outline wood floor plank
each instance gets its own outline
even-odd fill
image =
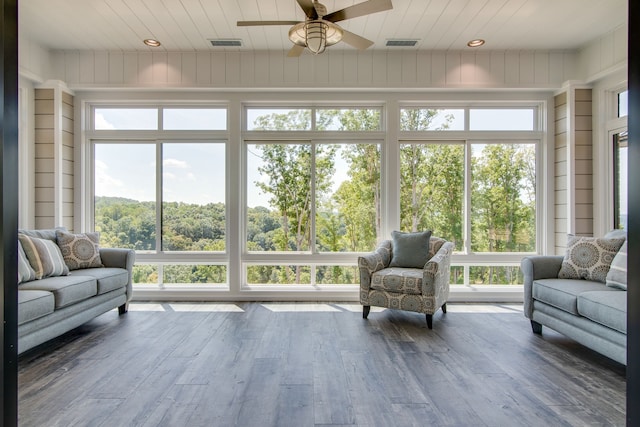
[[[19,422],[21,426],[226,426],[535,426],[625,425],[625,368],[545,327],[542,336],[532,334],[528,320],[522,315],[522,306],[494,304],[448,304],[448,314],[436,313],[431,331],[420,314],[391,310],[372,310],[369,319],[362,319],[360,306],[349,303],[219,303],[135,303],[124,317],[112,311],[54,340],[23,354],[19,359]]]

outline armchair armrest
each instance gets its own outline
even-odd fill
[[[368,254],[358,257],[358,266],[360,274],[360,282],[361,290],[367,290],[370,288],[371,280],[371,275],[375,272],[388,267],[391,259],[391,240],[383,240],[374,251]]]
[[[451,257],[454,247],[454,242],[445,242],[435,255],[426,263],[423,269],[423,275],[422,292],[423,296],[428,296],[435,297],[436,303],[436,308],[447,302],[449,294],[450,284],[450,271]]]
[[[532,286],[534,280],[549,278],[557,278],[564,258],[562,255],[539,255],[535,256],[528,256],[522,259],[520,267],[524,277],[524,313],[526,317],[531,318],[533,310],[533,305]]]
[[[100,248],[100,255],[102,263],[106,267],[124,268],[128,271],[129,277],[126,294],[127,294],[127,300],[130,300],[132,296],[132,270],[135,260],[135,251],[131,249],[117,248]]]

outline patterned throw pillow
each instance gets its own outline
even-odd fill
[[[103,267],[100,256],[99,247],[99,234],[95,232],[91,233],[73,234],[60,230],[56,230],[56,238],[66,264],[69,270],[74,270],[86,268],[92,268]]]
[[[29,262],[22,246],[22,245],[18,239],[18,284],[25,282],[31,281],[36,279],[36,274]]]
[[[392,258],[389,267],[423,268],[426,263],[429,259],[429,245],[432,232],[430,231],[409,233],[405,233],[397,231],[392,231]]]
[[[608,272],[613,259],[624,242],[625,238],[611,238],[611,239],[588,237],[580,237],[569,234],[566,252],[562,264],[558,277],[568,279],[585,279],[605,283]]]
[[[606,277],[606,286],[627,290],[627,244],[626,240],[615,256],[611,264],[610,269]]]
[[[22,246],[31,266],[35,272],[35,279],[41,279],[46,277],[66,275],[70,272],[65,263],[60,250],[56,243],[50,240],[31,237],[22,234],[18,234],[19,240]]]

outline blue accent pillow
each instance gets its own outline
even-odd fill
[[[392,258],[390,263],[390,267],[419,268],[423,268],[429,258],[429,243],[432,231],[406,233],[398,231],[392,231]]]

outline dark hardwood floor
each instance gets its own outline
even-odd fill
[[[53,341],[23,354],[19,360],[19,426],[327,426],[596,426],[625,425],[625,368],[544,327],[543,336],[533,335],[519,305],[448,304],[448,314],[436,313],[432,330],[427,329],[423,314],[373,309],[368,320],[363,320],[359,304],[253,303],[134,303],[124,317],[111,311]]]

